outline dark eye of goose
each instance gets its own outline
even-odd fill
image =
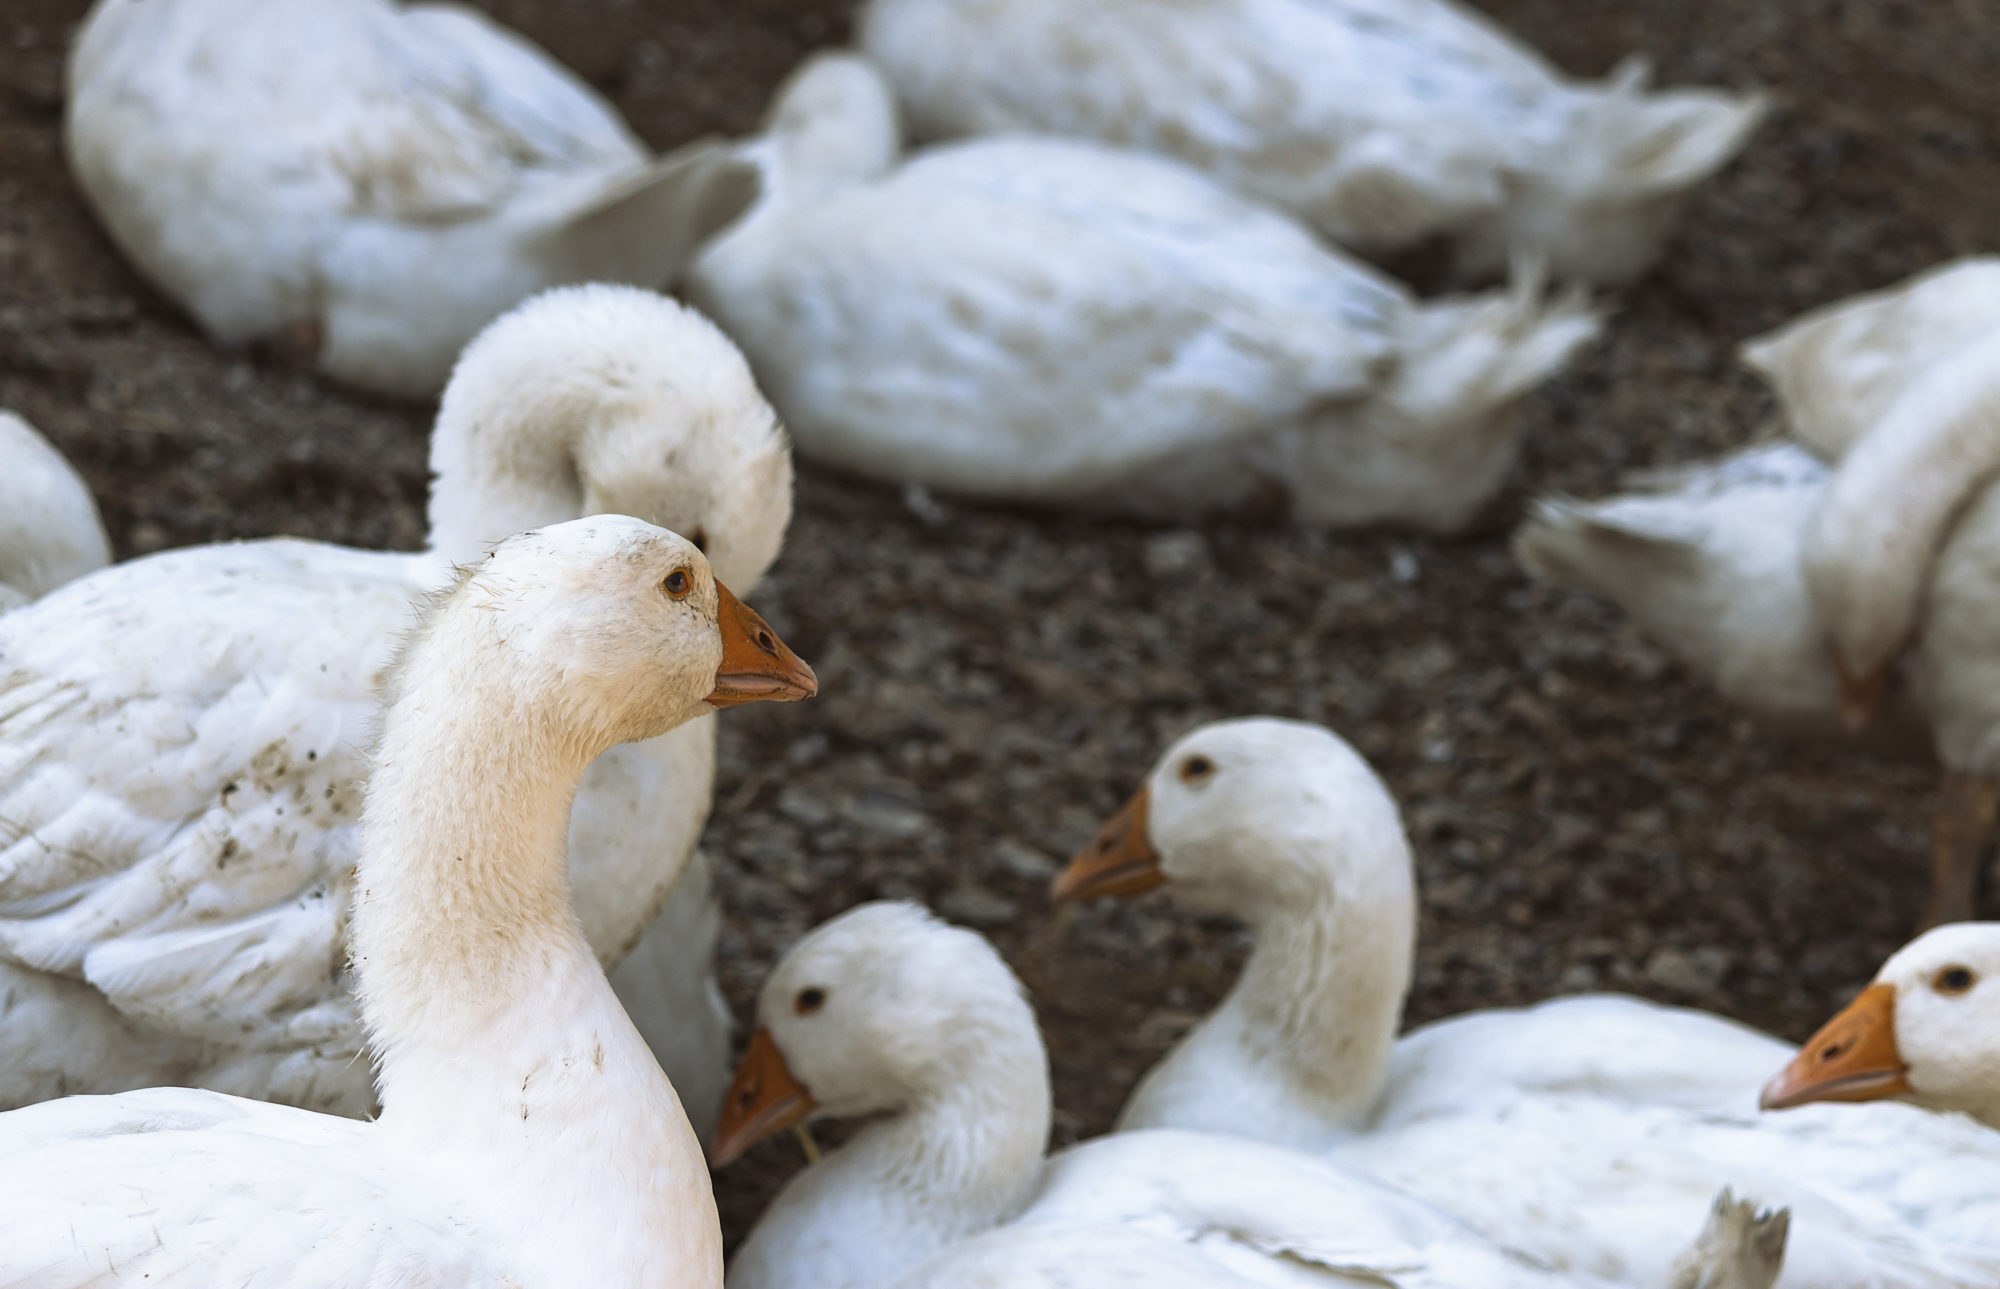
[[[1960,995],[1969,991],[1976,982],[1976,974],[1964,966],[1950,966],[1938,972],[1933,981],[1933,987],[1937,992],[1947,995]]]
[[[662,588],[669,597],[676,600],[684,599],[694,588],[694,580],[690,571],[684,567],[673,569],[662,581]]]
[[[826,991],[818,987],[808,987],[797,994],[794,1001],[794,1008],[797,1015],[806,1016],[816,1013],[824,1006],[826,999]]]
[[[1214,762],[1205,755],[1195,754],[1184,759],[1179,766],[1179,777],[1184,783],[1197,784],[1206,780],[1214,774],[1216,768]]]

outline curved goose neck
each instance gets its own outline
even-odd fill
[[[2000,470],[2000,330],[1924,370],[1838,465],[1808,533],[1804,554],[1809,586],[1846,662],[1862,673],[1889,664],[1914,630],[1930,568],[1961,510]]]
[[[1290,1087],[1332,1128],[1359,1129],[1373,1115],[1382,1095],[1412,973],[1415,935],[1414,897],[1405,871],[1399,890],[1386,890],[1381,899],[1356,898],[1358,892],[1328,892],[1308,902],[1276,906],[1255,927],[1255,946],[1237,982],[1210,1023],[1238,1036],[1253,1058],[1277,1064]]]
[[[585,513],[586,497],[578,456],[595,409],[589,392],[571,381],[521,379],[519,370],[507,375],[483,352],[477,367],[465,360],[445,392],[433,433],[430,462],[433,479],[428,509],[430,550],[457,564],[469,562],[506,536],[579,517]]]

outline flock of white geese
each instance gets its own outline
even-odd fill
[[[1518,398],[1577,358],[1603,325],[1589,288],[1631,280],[1658,256],[1685,195],[1734,156],[1765,113],[1758,95],[1647,90],[1641,64],[1580,84],[1450,0],[865,0],[855,51],[814,55],[779,92],[761,136],[654,156],[594,91],[524,39],[469,10],[375,0],[99,0],[71,51],[65,141],[75,179],[121,251],[220,344],[263,344],[342,383],[437,403],[426,549],[392,554],[274,536],[116,563],[83,481],[20,417],[0,418],[0,1287],[720,1286],[724,1256],[699,1124],[718,1164],[818,1116],[866,1121],[785,1187],[728,1268],[733,1288],[1412,1286],[1908,1287],[2000,1284],[2000,925],[1968,922],[2000,777],[2000,260],[1969,260],[1810,315],[1742,350],[1779,398],[1782,433],[1603,500],[1544,499],[1517,540],[1533,572],[1606,595],[1729,696],[1779,721],[1879,733],[1928,728],[1944,771],[1930,929],[1802,1049],[1706,1014],[1596,994],[1399,1030],[1414,959],[1417,888],[1398,806],[1366,762],[1329,730],[1270,718],[1223,721],[1186,734],[1054,884],[1058,902],[1151,892],[1249,924],[1256,944],[1234,989],[1134,1089],[1115,1133],[1051,1156],[1049,1063],[1024,991],[989,944],[906,903],[864,904],[809,934],[770,973],[737,1074],[711,964],[719,916],[700,836],[715,778],[715,708],[812,697],[816,677],[742,601],[779,555],[792,504],[791,451],[907,485],[1138,516],[1277,511],[1302,524],[1463,527],[1502,484],[1522,442]],[[1427,301],[1354,255],[1443,243],[1469,293]]]

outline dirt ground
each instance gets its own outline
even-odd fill
[[[788,550],[756,602],[823,678],[820,701],[726,717],[722,785],[707,841],[722,859],[724,983],[743,1014],[768,963],[806,927],[868,897],[913,897],[994,937],[1034,992],[1053,1054],[1061,1140],[1103,1130],[1136,1074],[1227,986],[1244,945],[1240,931],[1179,916],[1163,903],[1090,909],[1058,926],[1043,903],[1047,875],[1127,793],[1168,738],[1210,717],[1266,712],[1327,722],[1357,743],[1401,796],[1420,859],[1425,908],[1412,1020],[1599,987],[1709,1008],[1800,1038],[1906,937],[1924,892],[1931,767],[1781,742],[1722,703],[1598,603],[1529,582],[1507,555],[1506,536],[1533,490],[1604,491],[1625,468],[1686,459],[1743,441],[1769,411],[1769,398],[1731,360],[1733,344],[1808,308],[1994,244],[2000,217],[2000,11],[1988,0],[1483,0],[1481,7],[1576,74],[1602,73],[1631,50],[1650,55],[1663,81],[1770,87],[1782,104],[1744,158],[1695,202],[1661,271],[1622,296],[1606,341],[1526,408],[1538,424],[1515,483],[1474,537],[1451,541],[1230,527],[1161,531],[954,504],[923,518],[895,492],[805,467]],[[10,0],[0,18],[0,402],[37,422],[89,476],[122,557],[186,543],[286,532],[369,546],[419,545],[427,418],[214,350],[118,260],[79,202],[60,161],[61,59],[83,0]],[[844,38],[850,4],[776,0],[495,0],[485,5],[600,85],[655,146],[752,127],[775,81],[808,49]],[[726,1225],[738,1235],[797,1157],[779,1144],[720,1178]]]

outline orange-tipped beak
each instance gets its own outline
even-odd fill
[[[721,708],[761,701],[797,701],[815,696],[818,686],[813,670],[784,644],[760,616],[717,580],[717,618],[723,644],[723,656],[716,675],[714,689],[705,701],[711,706]]]
[[[1803,1045],[1795,1059],[1765,1086],[1760,1097],[1760,1108],[1773,1111],[1814,1102],[1856,1102],[1886,1098],[1910,1091],[1905,1068],[1896,1044],[1894,1029],[1895,992],[1893,986],[1877,983],[1869,986]]]
[[[1093,842],[1076,855],[1052,882],[1051,902],[1059,903],[1103,897],[1132,897],[1158,888],[1166,879],[1148,834],[1149,792],[1143,787],[1102,826]]]
[[[1859,734],[1871,724],[1885,694],[1890,669],[1886,664],[1869,673],[1857,674],[1852,672],[1836,650],[1835,663],[1839,717],[1844,728],[1849,734]]]
[[[720,1120],[710,1146],[710,1160],[714,1167],[724,1167],[738,1159],[753,1145],[805,1122],[816,1106],[809,1092],[792,1074],[768,1030],[760,1027],[752,1036],[725,1097]]]

